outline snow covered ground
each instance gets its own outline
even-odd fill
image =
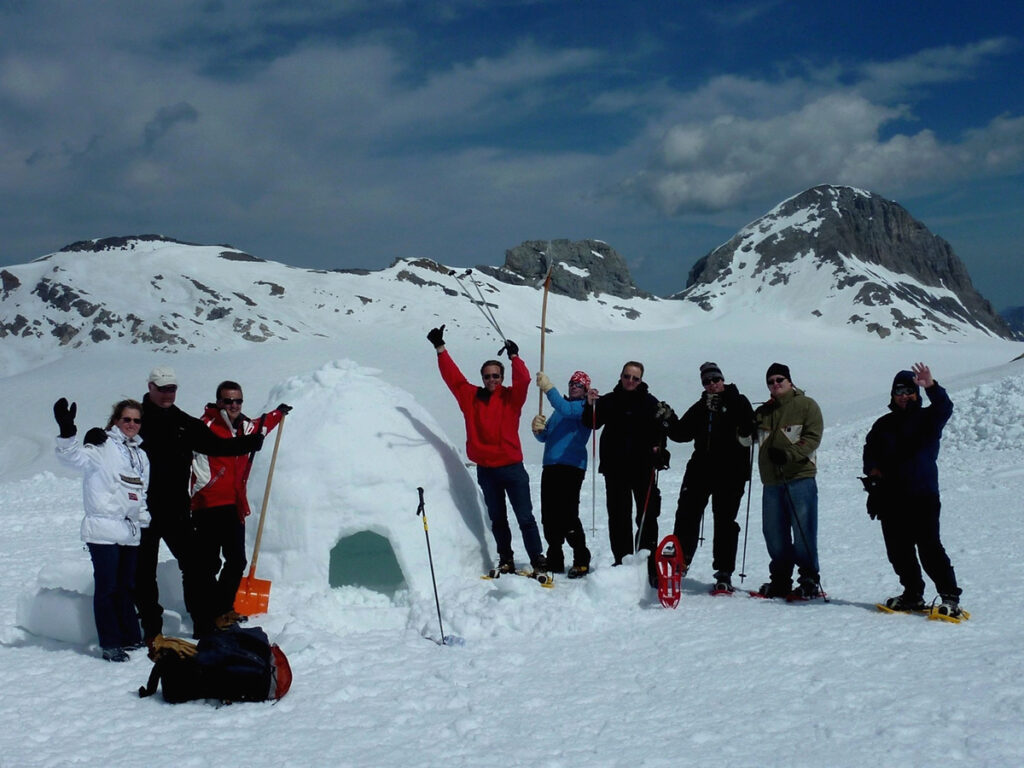
[[[423,307],[336,340],[255,346],[247,351],[157,356],[132,348],[76,353],[1,381],[0,448],[0,680],[0,765],[351,766],[793,766],[932,765],[1007,766],[1024,764],[1024,668],[1020,510],[1024,481],[1024,361],[1011,362],[1021,346],[1003,342],[887,343],[837,331],[740,316],[680,328],[626,323],[628,330],[558,330],[562,303],[553,302],[546,368],[560,388],[574,368],[588,369],[600,390],[610,388],[624,359],[642,359],[653,394],[682,409],[699,395],[698,365],[710,358],[753,400],[764,399],[763,371],[774,360],[790,363],[795,383],[821,403],[827,427],[819,458],[821,578],[833,601],[798,605],[705,594],[711,579],[710,522],[677,611],[663,610],[646,584],[642,566],[610,569],[602,482],[584,481],[582,509],[595,559],[593,575],[546,590],[523,578],[480,581],[473,572],[479,544],[451,508],[466,506],[462,471],[437,460],[449,442],[462,455],[463,433],[454,402],[440,381],[425,333],[431,325],[449,322],[449,349],[469,376],[498,346],[469,312],[458,324]],[[30,633],[18,625],[18,601],[37,587],[41,570],[66,574],[89,560],[78,539],[81,485],[52,459],[52,401],[63,394],[79,401],[80,427],[99,423],[118,396],[142,394],[146,372],[157,362],[174,364],[182,381],[178,405],[196,414],[222,377],[242,381],[249,413],[291,399],[297,407],[283,438],[266,536],[282,542],[304,514],[320,529],[369,488],[405,568],[425,550],[415,488],[424,485],[433,542],[444,631],[461,642],[441,647],[433,595],[420,573],[392,598],[360,587],[330,588],[314,569],[293,581],[288,558],[268,556],[272,589],[270,613],[258,621],[289,655],[295,677],[291,692],[277,704],[177,705],[135,695],[151,668],[143,653],[120,665],[101,662],[94,647]],[[858,476],[863,435],[884,409],[892,374],[918,360],[928,362],[956,405],[940,454],[944,538],[974,618],[960,626],[876,612],[873,603],[898,591],[876,523],[866,517]],[[746,551],[746,586],[757,586],[768,576],[755,480]],[[534,372],[537,353],[535,306],[517,313],[507,306],[500,318]],[[424,434],[386,413],[368,383],[375,375],[384,393],[442,438],[433,448],[401,449]],[[675,445],[671,470],[662,473],[662,534],[669,531],[688,449]],[[364,373],[347,384],[325,382],[307,399],[295,387],[339,360],[353,360]],[[538,500],[541,446],[529,437],[524,417],[523,444]],[[259,506],[270,453],[263,451],[249,486],[254,508]],[[315,458],[322,482],[309,487],[288,479]],[[396,481],[365,480],[367,456]],[[325,487],[338,488],[336,511],[321,505]],[[377,453],[383,433],[392,434],[393,455]]]

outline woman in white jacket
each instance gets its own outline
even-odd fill
[[[122,400],[115,405],[105,431],[97,428],[89,430],[82,445],[75,439],[76,429],[74,419],[77,407],[62,398],[54,404],[54,414],[61,431],[56,441],[56,456],[63,464],[84,471],[83,498],[85,514],[81,527],[81,538],[87,544],[93,564],[95,587],[93,604],[95,621],[104,660],[128,661],[127,649],[141,647],[141,632],[134,604],[134,580],[141,529],[149,524],[146,496],[150,470],[148,456],[140,449],[141,404],[133,400]]]

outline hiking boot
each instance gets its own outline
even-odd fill
[[[119,648],[106,648],[102,650],[102,658],[107,661],[114,662],[128,662],[130,659],[129,655],[123,648],[117,647]]]
[[[531,566],[534,572],[545,573],[550,571],[546,557],[542,554],[540,554],[531,561]]]
[[[241,615],[232,609],[217,617],[214,621],[215,627],[219,630],[227,629],[248,620],[247,616]]]
[[[811,581],[803,581],[798,584],[794,595],[797,599],[808,600],[814,599],[822,597],[822,593],[818,583]]]
[[[515,573],[516,570],[513,558],[503,558],[499,560],[497,572],[501,574],[506,574]]]
[[[888,598],[884,604],[889,610],[905,612],[924,610],[925,604],[921,595],[912,594],[905,592],[898,596]]]
[[[574,564],[569,570],[567,576],[570,579],[577,579],[586,576],[589,572],[589,565],[583,564]]]
[[[957,596],[945,595],[940,597],[942,601],[934,610],[937,615],[958,619],[962,617],[963,612],[959,604],[959,600]]]
[[[758,593],[767,598],[785,598],[792,592],[792,584],[789,580],[785,582],[773,580],[762,585]]]
[[[718,593],[731,593],[735,592],[735,588],[731,585],[730,581],[727,580],[723,581],[718,581],[714,584],[713,592]]]

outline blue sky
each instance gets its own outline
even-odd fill
[[[24,262],[79,239],[154,232],[193,242],[231,244],[261,257],[302,266],[381,268],[399,257],[429,257],[452,265],[501,264],[505,250],[529,239],[600,238],[624,254],[638,285],[661,295],[680,290],[692,263],[778,202],[818,183],[852,184],[896,200],[954,247],[981,292],[999,308],[1024,303],[1024,5],[1016,2],[614,2],[327,0],[306,3],[163,0],[94,2],[0,1],[0,265]]]

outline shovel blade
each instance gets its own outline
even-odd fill
[[[241,582],[234,603],[234,609],[237,613],[248,616],[266,613],[268,609],[271,584],[270,580],[263,580],[247,576]]]

